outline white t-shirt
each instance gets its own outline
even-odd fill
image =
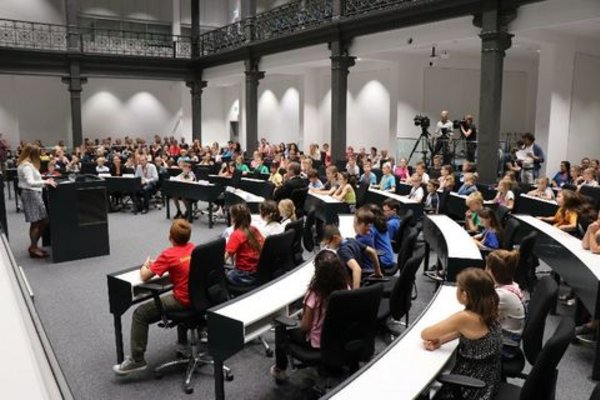
[[[421,202],[424,196],[424,192],[422,187],[417,187],[419,188],[412,187],[409,195],[408,196],[409,199],[414,200],[418,202]]]
[[[447,129],[447,135],[451,135],[453,131],[453,122],[449,120],[444,123],[442,121],[438,121],[436,125],[436,128],[434,134],[435,137],[440,137],[442,134],[442,129]]]
[[[520,298],[516,293],[521,293],[517,285],[513,283],[512,285],[500,286],[495,289],[499,297],[498,314],[499,318],[498,318],[503,330],[521,336],[523,331],[525,323],[525,308],[523,303]],[[518,345],[518,343],[504,343],[507,344]],[[507,338],[504,334],[504,341],[506,342]]]

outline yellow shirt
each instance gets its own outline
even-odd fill
[[[554,217],[554,226],[557,227],[568,225],[577,225],[577,213],[573,211],[569,210],[565,210],[561,207],[559,208]]]

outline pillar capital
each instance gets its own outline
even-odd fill
[[[331,55],[330,58],[332,62],[331,66],[332,70],[340,70],[345,71],[347,74],[349,69],[350,68],[355,65],[356,57],[347,55]]]
[[[69,92],[74,93],[79,93],[83,90],[82,85],[86,84],[89,78],[80,76],[78,77],[69,76],[65,76],[61,78],[62,82],[63,83],[68,85],[69,87],[68,88]]]
[[[259,81],[265,78],[265,72],[259,70],[259,66],[260,60],[259,58],[249,58],[245,60],[245,71],[244,71],[247,83],[255,83],[258,85]]]
[[[199,79],[193,79],[195,80],[190,80],[186,81],[186,85],[189,89],[190,87],[190,92],[192,96],[201,95],[203,91],[203,90],[207,85],[207,81],[206,81]]]

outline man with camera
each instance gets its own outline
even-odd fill
[[[452,137],[454,126],[453,122],[449,118],[449,112],[445,110],[440,113],[440,121],[437,122],[435,131],[434,132],[435,146],[434,151],[434,155],[442,154],[443,158],[443,164],[450,164],[450,151],[449,147],[450,141]]]
[[[473,122],[473,115],[466,115],[463,119],[459,124],[462,137],[466,140],[466,156],[467,160],[471,162],[475,162],[476,144],[477,129],[475,124]]]

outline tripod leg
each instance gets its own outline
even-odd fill
[[[422,134],[417,140],[415,143],[407,161],[407,164],[410,164],[410,162],[419,145],[419,143],[421,143],[422,138]]]

